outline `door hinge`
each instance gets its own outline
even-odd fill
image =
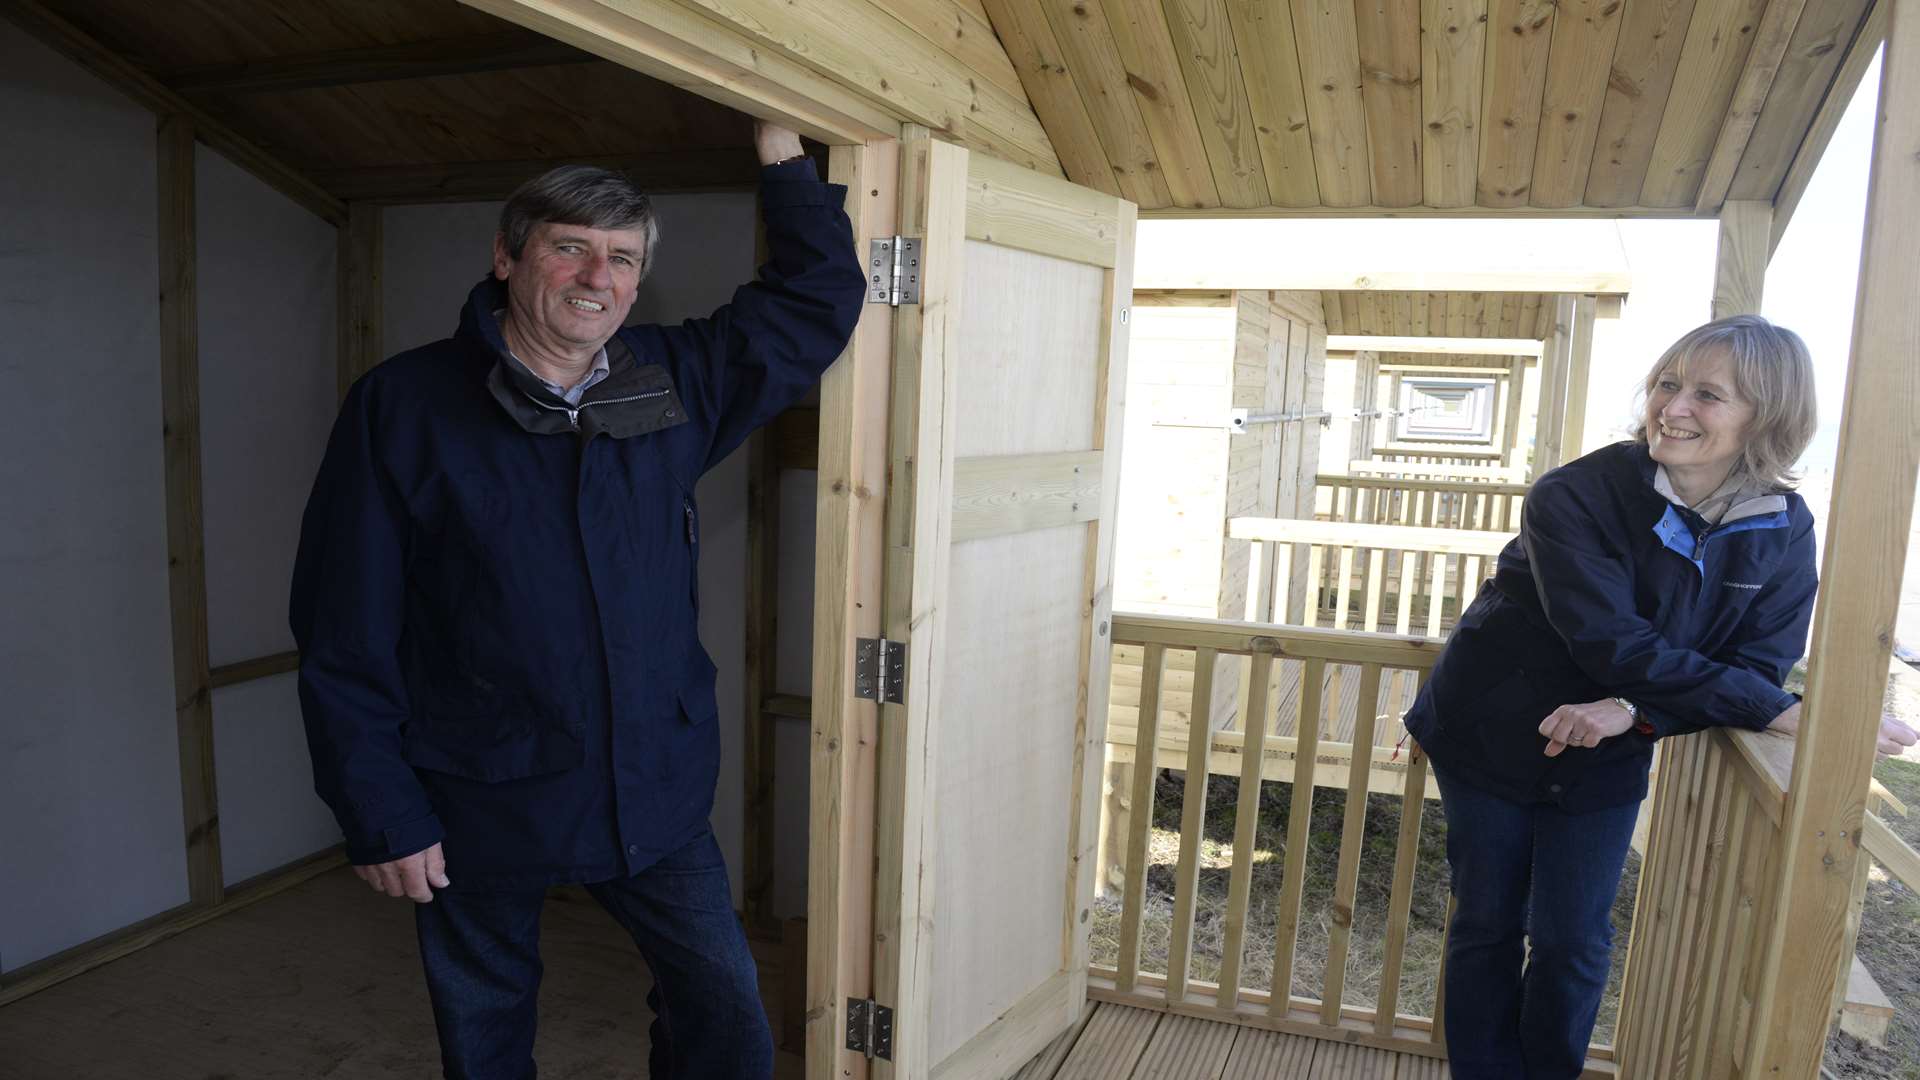
[[[893,1010],[870,999],[861,1000],[849,998],[847,1002],[847,1030],[846,1049],[863,1054],[868,1059],[892,1060],[893,1034]]]
[[[886,703],[900,704],[904,702],[906,643],[884,639],[859,638],[857,642],[856,655],[855,688],[856,697]]]
[[[870,243],[868,302],[896,306],[920,303],[920,239],[895,236],[873,239]]]

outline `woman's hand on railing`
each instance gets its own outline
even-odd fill
[[[1550,740],[1543,753],[1550,757],[1557,756],[1570,746],[1592,749],[1605,739],[1619,735],[1632,728],[1634,717],[1612,698],[1598,701],[1560,706],[1539,725],[1539,732]]]
[[[1882,715],[1876,741],[1876,752],[1882,756],[1898,756],[1908,747],[1915,745],[1920,736],[1913,728],[1898,719]],[[1766,731],[1788,737],[1796,736],[1800,727],[1801,703],[1797,701],[1768,724]]]

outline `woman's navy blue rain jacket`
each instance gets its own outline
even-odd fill
[[[455,886],[502,888],[609,879],[637,872],[697,834],[709,817],[719,757],[713,664],[696,638],[697,479],[764,423],[804,395],[842,350],[861,311],[865,283],[839,186],[819,183],[805,161],[765,169],[762,193],[769,263],[709,319],[625,328],[608,344],[611,375],[588,391],[578,412],[500,361],[506,349],[492,313],[506,305],[504,285],[489,278],[472,291],[454,337],[389,359],[353,386],[338,417],[306,511],[293,583],[290,621],[301,652],[300,693],[319,794],[338,816],[353,863],[370,864],[405,856],[442,841]]]
[[[1698,515],[1669,503],[1654,487],[1655,467],[1644,444],[1621,443],[1597,451],[1540,477],[1527,496],[1520,535],[1499,556],[1497,570],[1462,617],[1405,722],[1410,732],[1437,765],[1488,792],[1523,803],[1551,802],[1575,813],[1642,800],[1655,737],[1722,725],[1760,729],[1797,699],[1780,685],[1804,651],[1816,584],[1813,519],[1798,495],[1777,496],[1772,509],[1709,528]],[[1589,748],[1571,747],[1550,758],[1538,726],[1558,706],[1614,698],[1634,701],[1653,734],[1633,730]]]

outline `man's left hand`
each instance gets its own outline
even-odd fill
[[[1592,748],[1605,739],[1624,733],[1633,725],[1633,716],[1612,699],[1586,703],[1565,705],[1558,708],[1540,724],[1538,731],[1550,740],[1544,751],[1547,757],[1557,756],[1569,746]]]
[[[804,152],[798,135],[790,130],[767,121],[756,120],[754,130],[755,146],[759,161],[764,166],[800,155]]]

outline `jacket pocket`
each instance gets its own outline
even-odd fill
[[[696,643],[681,687],[678,692],[678,703],[682,719],[685,723],[696,725],[707,723],[717,719],[717,700],[715,688],[717,669],[702,647]]]
[[[540,721],[503,726],[497,717],[434,716],[425,724],[410,724],[402,743],[402,757],[417,768],[484,782],[500,782],[562,772],[582,765],[585,745],[579,734],[564,727]]]

